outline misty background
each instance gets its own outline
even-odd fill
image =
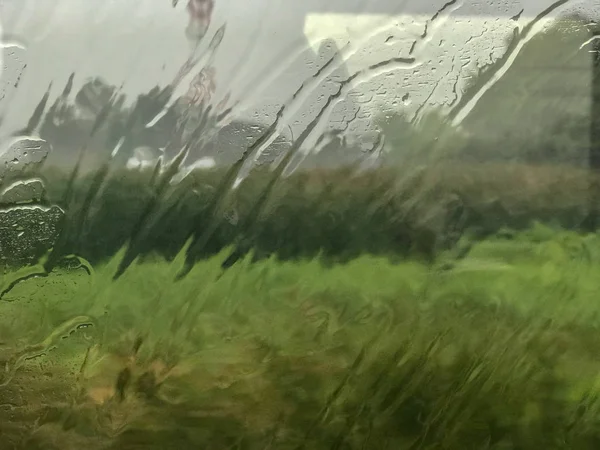
[[[525,140],[535,142],[547,130],[572,120],[579,128],[567,132],[580,137],[582,148],[588,146],[593,84],[592,30],[598,7],[594,2],[536,0],[507,2],[447,1],[336,0],[327,2],[312,0],[306,2],[217,0],[209,28],[200,45],[200,54],[206,55],[218,32],[224,34],[209,63],[215,70],[215,90],[209,105],[234,108],[233,115],[191,160],[206,156],[230,164],[275,121],[278,108],[288,104],[303,83],[304,87],[290,114],[278,121],[279,138],[263,157],[270,161],[313,123],[317,125],[298,153],[308,153],[328,142],[332,143],[312,165],[354,160],[377,148],[382,128],[386,130],[388,145],[408,145],[408,128],[420,127],[433,139],[441,132],[439,123],[427,129],[424,120],[432,111],[452,118],[453,128],[469,135],[471,141],[496,153]],[[69,84],[69,95],[63,102],[75,105],[77,120],[90,122],[116,91],[124,115],[94,140],[92,155],[102,159],[114,147],[127,115],[140,96],[169,85],[194,48],[185,35],[188,18],[185,1],[159,0],[58,0],[1,0],[0,9],[4,47],[0,105],[4,137],[24,128],[46,93],[48,105],[55,104]],[[42,132],[53,148],[48,162],[68,164],[88,135],[79,125],[56,125],[60,120],[46,118]],[[167,117],[152,130],[142,133],[136,146],[163,147],[177,122]],[[354,75],[360,75],[327,115],[319,116],[330,96]],[[335,55],[338,67],[325,77],[319,77],[319,70]],[[174,99],[188,90],[189,78],[176,87]],[[414,60],[394,66],[388,62],[401,58]],[[98,164],[92,156],[89,164]]]

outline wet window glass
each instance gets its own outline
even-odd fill
[[[267,0],[0,0],[0,449],[52,450],[203,449],[343,450],[600,449],[600,302],[600,46],[599,3],[591,0],[307,0],[299,2]]]

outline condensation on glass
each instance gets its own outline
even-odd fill
[[[600,203],[600,8],[590,0],[368,0],[245,1],[231,0],[0,0],[1,51],[0,96],[0,449],[435,449],[600,448],[598,344],[600,240],[596,233]]]

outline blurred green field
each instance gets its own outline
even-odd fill
[[[198,263],[185,279],[174,281],[183,259],[181,255],[169,264],[157,256],[134,264],[119,280],[111,281],[123,251],[107,263],[90,268],[74,259],[46,277],[32,278],[16,286],[0,303],[0,354],[5,367],[0,394],[0,433],[3,449],[263,449],[596,449],[600,444],[600,332],[600,305],[600,235],[583,235],[537,225],[521,233],[502,232],[481,242],[464,240],[431,263],[407,260],[394,264],[384,257],[362,256],[339,265],[324,264],[318,258],[284,262],[272,258],[252,263],[250,255],[224,272],[220,267],[226,251]],[[6,274],[1,283],[9,283],[15,274]]]

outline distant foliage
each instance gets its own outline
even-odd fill
[[[440,251],[450,248],[464,235],[485,236],[504,228],[525,229],[535,220],[572,229],[579,227],[589,212],[588,175],[585,171],[548,166],[440,163],[405,169],[391,167],[358,173],[354,168],[302,171],[281,179],[260,211],[256,209],[257,201],[265,190],[270,176],[266,169],[256,171],[236,190],[226,195],[223,209],[213,214],[209,209],[226,169],[197,170],[181,183],[158,193],[151,171],[114,171],[95,196],[78,235],[68,236],[67,252],[78,254],[94,262],[107,259],[134,238],[140,255],[156,253],[172,259],[193,233],[202,233],[216,224],[199,256],[209,256],[233,244],[242,255],[252,250],[258,259],[273,254],[283,259],[310,258],[320,255],[332,261],[343,261],[365,253],[386,256],[393,259],[416,256],[430,260]],[[67,172],[47,168],[42,174],[48,190],[47,202],[60,205],[67,183]],[[75,199],[82,203],[91,187],[91,174],[75,186]],[[149,209],[152,213],[140,223],[140,219]]]

